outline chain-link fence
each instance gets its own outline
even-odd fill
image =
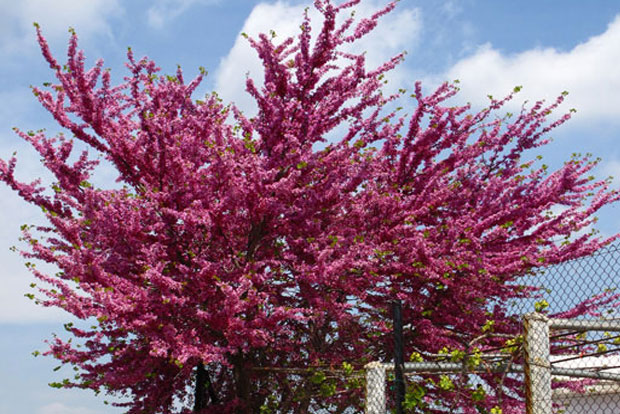
[[[585,414],[590,413],[620,413],[620,394],[619,353],[620,321],[614,319],[600,320],[556,319],[535,313],[526,315],[525,336],[526,387],[529,412],[536,414],[559,413]]]
[[[368,365],[366,371],[367,385],[366,414],[405,413],[490,413],[494,414],[505,413],[525,413],[525,397],[522,387],[514,387],[515,383],[519,384],[522,380],[522,365],[511,366],[501,358],[488,357],[475,368],[469,364],[440,362],[404,363],[405,395],[400,407],[394,392],[395,379],[392,364]]]
[[[383,354],[380,362],[371,362],[364,366],[343,365],[293,368],[257,368],[253,373],[253,381],[280,384],[270,395],[264,395],[260,413],[357,414],[438,414],[442,413],[487,414],[620,414],[620,319],[618,312],[620,297],[616,291],[620,278],[620,244],[613,244],[590,256],[543,269],[535,274],[517,279],[518,284],[539,289],[511,303],[490,303],[488,308],[503,312],[506,326],[500,327],[489,324],[472,337],[463,337],[462,346],[435,348],[429,351],[412,346],[407,337],[416,326],[405,313],[393,331],[397,332],[399,323],[404,333],[404,340],[395,340],[396,348],[401,348],[404,361],[397,370],[391,354]],[[379,349],[391,347],[386,334],[376,339],[384,341]],[[431,338],[426,343],[441,342],[441,338]]]
[[[620,319],[618,313],[619,294],[616,290],[620,280],[620,244],[615,243],[590,256],[550,267],[518,281],[525,285],[538,287],[536,294],[503,306],[514,315],[514,321],[522,327],[511,337],[504,335],[499,346],[470,346],[477,338],[461,349],[447,349],[441,354],[421,355],[404,346],[405,355],[411,354],[410,361],[403,364],[405,391],[402,398],[397,391],[400,378],[395,377],[394,363],[372,363],[366,366],[366,391],[365,410],[367,414],[399,413],[560,414],[620,413]]]
[[[619,353],[620,323],[616,320],[575,320],[550,318],[535,312],[525,315],[523,343],[518,352],[522,358],[516,360],[505,355],[481,355],[455,362],[440,361],[434,362],[405,363],[403,367],[405,387],[405,398],[398,402],[393,364],[376,362],[366,365],[366,414],[403,413],[436,413],[545,414],[587,414],[591,413],[616,414],[620,412],[620,360]]]
[[[602,413],[620,413],[620,321],[618,311],[618,287],[620,283],[620,244],[614,243],[589,256],[544,269],[539,275],[540,295],[522,311],[540,310],[544,315],[531,315],[524,324],[524,346],[526,370],[526,395],[531,399],[528,413],[541,414],[554,413],[577,414]]]
[[[351,365],[344,363],[339,366],[320,366],[297,368],[269,367],[254,368],[251,373],[253,384],[266,391],[256,395],[261,401],[257,414],[291,414],[295,413],[308,414],[353,414],[362,412],[365,398],[365,378],[363,369],[356,369]]]

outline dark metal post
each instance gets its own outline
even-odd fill
[[[395,379],[394,383],[396,414],[402,414],[402,407],[405,396],[405,386],[403,372],[404,363],[403,338],[403,334],[402,305],[399,299],[393,302],[393,321],[394,343],[394,371]]]
[[[198,413],[208,405],[207,393],[211,404],[217,404],[218,400],[207,370],[202,362],[199,362],[196,368],[196,375],[194,397],[194,404],[193,413]]]
[[[194,399],[194,406],[193,413],[198,413],[207,406],[206,396],[207,386],[206,388],[207,380],[207,373],[204,366],[202,362],[199,362],[196,368],[196,373]]]

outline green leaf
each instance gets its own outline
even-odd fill
[[[476,389],[472,394],[472,400],[476,402],[479,402],[484,400],[486,396],[486,392],[485,391],[481,385],[478,385]]]
[[[423,358],[421,354],[417,352],[414,351],[410,356],[409,360],[412,362],[423,362]]]
[[[342,368],[345,372],[345,375],[351,375],[353,372],[353,366],[345,361],[345,362],[342,363]]]
[[[482,328],[482,332],[485,333],[493,330],[493,329],[495,322],[494,320],[487,320]]]
[[[544,299],[535,303],[534,307],[536,312],[541,312],[547,308],[548,308],[549,304],[545,299]]]
[[[446,391],[450,391],[454,389],[454,384],[450,378],[446,375],[441,375],[440,378],[439,384],[438,384],[441,389]]]
[[[322,383],[325,381],[326,377],[324,373],[320,371],[316,371],[310,378],[310,382],[317,385]]]

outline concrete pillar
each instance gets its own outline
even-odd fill
[[[524,342],[525,356],[526,407],[526,414],[552,414],[551,366],[550,361],[549,320],[546,316],[535,312],[526,314],[524,318],[525,344]]]
[[[365,414],[386,414],[386,373],[385,368],[381,362],[372,362],[365,365],[366,377],[366,391]]]

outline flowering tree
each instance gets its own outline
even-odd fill
[[[42,282],[37,300],[45,306],[60,307],[86,323],[65,326],[75,341],[51,340],[48,354],[77,368],[79,375],[56,386],[88,388],[128,396],[128,413],[308,412],[322,405],[337,412],[360,405],[352,378],[347,393],[337,393],[332,382],[317,370],[310,380],[294,382],[296,369],[332,367],[349,374],[353,366],[390,357],[390,300],[402,300],[405,320],[413,327],[405,332],[405,352],[423,357],[446,349],[467,352],[475,340],[478,350],[505,345],[518,331],[517,321],[505,304],[508,299],[530,297],[535,291],[518,281],[535,268],[587,255],[610,241],[587,235],[568,237],[592,223],[594,211],[618,199],[618,193],[586,176],[596,163],[587,158],[574,158],[555,172],[522,157],[527,150],[546,144],[545,133],[569,119],[568,114],[549,124],[545,119],[563,101],[563,95],[549,105],[540,102],[512,117],[495,115],[513,94],[479,112],[445,103],[459,88],[446,83],[427,96],[416,82],[409,117],[392,108],[405,92],[390,96],[382,95],[383,76],[403,59],[400,54],[378,68],[366,69],[364,55],[345,53],[341,48],[372,31],[380,17],[394,8],[394,2],[368,19],[335,19],[361,0],[336,5],[328,0],[314,1],[324,19],[313,41],[307,14],[298,37],[278,44],[265,35],[249,40],[265,66],[264,87],[248,78],[247,89],[258,105],[258,114],[251,119],[213,94],[200,101],[192,97],[203,76],[186,83],[180,68],[175,76],[161,76],[154,62],[128,54],[129,75],[115,87],[101,60],[88,70],[73,33],[65,66],[58,63],[38,29],[40,47],[57,80],[33,92],[58,123],[91,150],[72,157],[73,139],[15,130],[38,151],[55,180],[48,190],[38,182],[23,183],[14,176],[16,158],[0,162],[0,178],[28,202],[41,207],[50,225],[23,229],[29,245],[22,255],[56,265],[60,271],[53,276],[31,269]],[[514,406],[516,395],[463,390],[450,404],[472,407]],[[96,189],[90,181],[100,155],[117,170],[119,185]],[[577,309],[573,314],[590,312],[604,298]],[[565,207],[557,216],[548,213],[553,206]],[[428,396],[441,394],[442,388],[425,390]],[[503,386],[518,389],[509,380]]]

